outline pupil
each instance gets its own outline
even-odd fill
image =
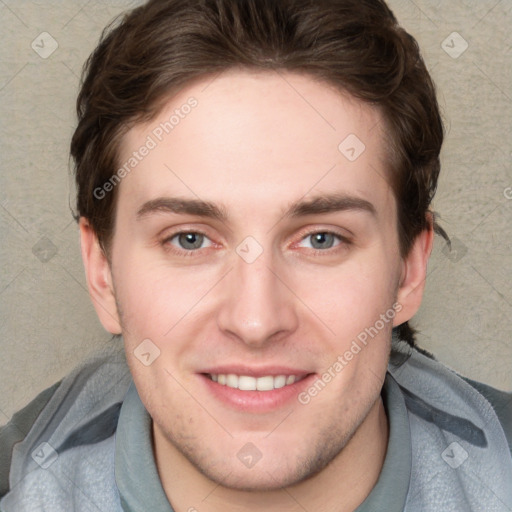
[[[189,249],[196,249],[201,247],[202,243],[202,236],[195,233],[186,233],[180,235],[180,243],[184,248]]]
[[[332,244],[333,240],[333,236],[331,234],[327,233],[318,233],[313,236],[313,243],[312,245],[317,248],[329,248]]]

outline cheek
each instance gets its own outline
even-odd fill
[[[135,254],[131,257],[126,256],[118,259],[119,263],[113,270],[117,302],[120,309],[122,325],[126,333],[125,337],[135,343],[137,339],[151,338],[163,342],[174,328],[185,318],[188,320],[194,316],[196,308],[199,312],[202,299],[215,284],[218,269],[204,267],[186,268],[177,268],[160,261],[150,260],[144,252],[140,250],[140,254]]]
[[[346,339],[354,337],[362,330],[374,324],[381,314],[385,314],[394,302],[396,286],[394,272],[382,264],[374,264],[365,261],[353,262],[335,268],[321,269],[316,272],[304,272],[294,277],[296,294],[324,324],[327,329],[333,331],[336,337]]]

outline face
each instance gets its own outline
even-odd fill
[[[386,139],[379,111],[308,77],[295,74],[253,73],[237,71],[193,84],[172,98],[154,121],[132,128],[123,141],[120,161],[133,163],[120,185],[111,257],[111,276],[130,369],[142,401],[152,417],[155,440],[184,455],[203,475],[232,488],[269,489],[296,483],[319,471],[335,458],[364,421],[378,399],[386,370],[392,329],[403,267],[398,248],[396,201],[386,179]]]

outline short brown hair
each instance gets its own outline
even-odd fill
[[[93,192],[113,177],[119,163],[118,152],[122,136],[136,123],[149,120],[157,114],[165,99],[194,80],[233,68],[288,71],[308,74],[379,108],[386,123],[390,156],[388,178],[398,205],[398,230],[402,257],[407,254],[415,238],[432,223],[441,231],[428,212],[436,188],[440,165],[439,156],[444,132],[434,86],[414,38],[398,25],[396,18],[383,0],[151,0],[144,5],[134,9],[105,29],[100,42],[84,67],[82,86],[77,101],[78,124],[71,143],[77,187],[77,215],[88,218],[107,256],[113,231],[118,187],[114,187],[107,197],[98,199]],[[401,336],[413,344],[413,333],[407,323],[401,326]]]

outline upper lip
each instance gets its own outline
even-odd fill
[[[300,377],[306,376],[312,372],[302,369],[294,368],[283,366],[250,367],[242,365],[223,365],[221,366],[212,367],[201,371],[199,373],[214,375],[223,374],[232,374],[256,377],[285,375],[287,376],[292,375]]]

